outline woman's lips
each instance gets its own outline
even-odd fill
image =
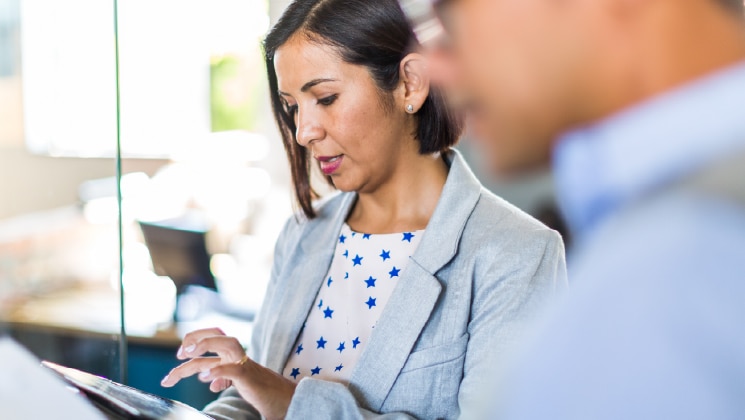
[[[338,170],[342,163],[343,159],[343,155],[338,155],[340,156],[320,157],[315,158],[319,161],[322,172],[327,176],[331,175]]]

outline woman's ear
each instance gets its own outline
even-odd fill
[[[402,85],[404,92],[403,103],[404,111],[410,114],[414,114],[419,111],[429,95],[430,89],[430,80],[426,58],[420,54],[413,53],[408,55],[401,61],[400,70]]]

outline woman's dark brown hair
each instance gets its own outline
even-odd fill
[[[366,67],[384,95],[390,93],[398,86],[400,78],[400,64],[404,57],[416,48],[415,36],[396,0],[296,0],[290,4],[278,22],[269,33],[264,42],[265,55],[273,112],[279,127],[290,165],[297,201],[307,218],[315,218],[312,200],[316,196],[310,184],[310,157],[307,150],[298,144],[295,137],[296,129],[293,118],[286,112],[278,92],[278,82],[273,61],[276,51],[295,34],[302,34],[312,41],[335,47],[345,62]],[[416,114],[418,126],[415,136],[420,145],[420,153],[427,154],[446,151],[456,143],[462,131],[462,122],[447,106],[440,92],[435,88],[431,88],[429,96]]]

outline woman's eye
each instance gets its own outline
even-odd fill
[[[330,95],[332,96],[325,97],[318,100],[318,104],[325,106],[328,106],[334,103],[338,96],[339,95]]]
[[[289,116],[293,116],[297,113],[298,109],[298,106],[296,105],[290,105],[286,104],[285,106],[285,110],[286,112]]]

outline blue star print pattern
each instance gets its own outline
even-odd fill
[[[283,375],[297,382],[306,376],[348,384],[349,379],[399,279],[404,276],[409,257],[414,254],[424,231],[387,234],[371,234],[354,232],[345,224],[339,234],[332,262],[306,320],[306,325],[299,335],[292,352],[283,371]]]
[[[376,300],[378,299],[371,297],[369,297],[367,301],[365,303],[368,307],[368,309],[371,309],[376,306]]]
[[[325,349],[325,345],[327,342],[323,337],[319,337],[321,338],[317,341],[317,349]]]

